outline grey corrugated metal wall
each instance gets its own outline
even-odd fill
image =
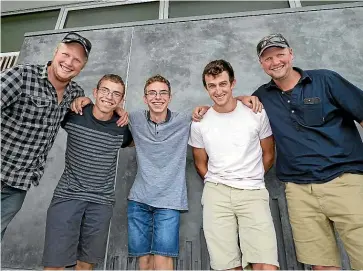
[[[281,32],[288,38],[295,52],[295,64],[303,69],[328,68],[337,71],[358,86],[363,87],[362,69],[363,55],[362,51],[363,35],[363,3],[314,8],[289,9],[261,12],[243,13],[217,17],[188,18],[188,20],[174,20],[149,22],[137,25],[129,24],[77,29],[92,41],[93,47],[89,62],[77,81],[84,87],[87,95],[91,95],[91,91],[103,73],[119,73],[127,82],[126,106],[128,110],[144,108],[142,98],[144,81],[151,75],[160,73],[170,79],[173,90],[173,99],[170,108],[174,110],[192,109],[195,105],[211,103],[202,85],[201,74],[205,64],[214,59],[224,58],[231,62],[235,69],[237,81],[235,95],[250,94],[261,84],[268,80],[259,66],[255,52],[255,45],[262,36],[274,32]],[[33,188],[28,194],[22,210],[10,225],[3,242],[2,251],[2,268],[37,269],[41,267],[46,212],[55,186],[63,170],[66,133],[61,130],[50,153],[45,174],[39,187]],[[190,210],[182,215],[180,237],[180,257],[177,261],[177,269],[209,269],[209,261],[202,229],[201,202],[202,183],[194,168],[190,149],[188,149],[187,166],[188,191]],[[136,260],[127,258],[127,239],[126,198],[136,172],[136,159],[134,149],[122,149],[120,153],[116,189],[117,201],[111,226],[106,260],[97,268],[118,269],[136,269]],[[266,182],[271,197],[270,204],[274,219],[278,240],[281,269],[296,269],[309,268],[297,263],[288,219],[283,185],[277,180],[273,170],[268,175]],[[20,56],[20,63],[44,63],[52,57],[53,50],[64,33],[59,31],[28,35],[25,39]],[[345,254],[343,258],[343,268],[349,268],[348,260]]]

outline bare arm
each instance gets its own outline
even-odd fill
[[[263,164],[265,172],[265,174],[270,170],[274,162],[275,151],[275,147],[274,138],[271,134],[271,136],[265,138],[259,141],[262,149],[263,155],[262,153],[263,160]]]
[[[204,176],[205,176],[208,170],[208,156],[204,148],[197,148],[193,147],[193,151],[194,163],[197,171],[201,178],[204,180]]]
[[[363,128],[363,121],[361,121],[360,124]]]

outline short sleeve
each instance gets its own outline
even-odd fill
[[[132,134],[133,125],[135,124],[135,123],[138,116],[138,115],[142,114],[142,111],[138,110],[140,111],[135,111],[129,112],[129,118],[128,127]]]
[[[128,126],[128,124],[125,128],[125,129],[123,137],[123,142],[121,146],[121,148],[124,148],[129,146],[133,140],[133,138],[130,130]]]
[[[268,137],[272,135],[272,132],[268,117],[265,110],[263,109],[261,113],[260,124],[259,136],[260,140],[261,140]]]
[[[192,122],[190,132],[189,141],[188,139],[188,144],[193,147],[200,148],[205,148],[203,140],[203,137],[200,128],[201,123],[196,122]]]
[[[61,127],[66,130],[67,130],[66,128],[66,124],[76,117],[78,115],[70,110],[68,110],[64,118],[61,122]]]
[[[363,91],[354,85],[337,73],[330,70],[327,78],[330,92],[334,100],[340,108],[349,113],[355,120],[359,122],[363,121]]]
[[[192,120],[192,114],[190,110],[184,110],[180,112],[181,117],[182,117],[185,122],[191,122]]]

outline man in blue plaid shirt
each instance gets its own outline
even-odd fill
[[[70,32],[63,39],[56,50],[53,60],[46,65],[19,65],[1,73],[1,200],[1,240],[8,225],[21,208],[26,194],[32,184],[37,186],[44,172],[47,155],[51,148],[61,123],[73,100],[78,97],[85,95],[83,89],[76,83],[71,80],[79,74],[86,64],[91,48],[91,44],[89,40],[74,32]]]

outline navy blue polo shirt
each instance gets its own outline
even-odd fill
[[[359,123],[363,120],[363,91],[352,84],[335,72],[328,70],[308,70],[304,71],[298,68],[293,68],[301,74],[300,80],[292,90],[283,92],[272,80],[268,83],[261,86],[253,94],[261,100],[268,115],[273,133],[276,141],[276,149],[277,153],[276,168],[277,176],[281,181],[299,183],[323,183],[331,180],[344,173],[363,173],[363,143],[353,119]]]

